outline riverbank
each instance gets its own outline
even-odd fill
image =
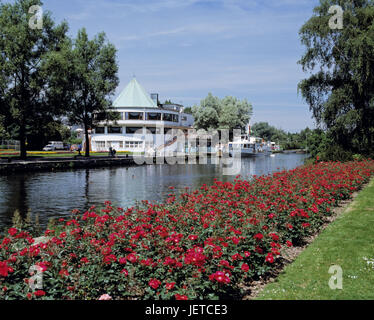
[[[132,156],[120,157],[107,157],[103,156],[86,158],[82,156],[76,156],[72,158],[41,158],[23,161],[24,160],[11,160],[10,162],[0,161],[0,174],[11,174],[17,172],[27,172],[48,171],[67,170],[71,169],[92,168],[123,166],[134,166],[136,164]]]
[[[334,222],[330,225],[297,257],[295,261],[284,269],[275,282],[268,284],[256,299],[263,300],[374,300],[373,286],[374,280],[374,246],[373,242],[374,226],[374,178],[367,187],[359,193],[355,199]],[[330,266],[339,266],[342,271],[342,285],[341,289],[332,290],[328,284],[332,276],[329,272]],[[336,274],[336,269],[332,272]],[[337,281],[332,281],[337,285]]]
[[[28,158],[28,160],[23,160],[12,158],[4,158],[0,160],[0,175],[16,173],[17,172],[25,172],[56,171],[61,170],[82,169],[99,168],[104,167],[133,166],[137,165],[133,155],[120,156],[120,155],[114,157],[100,156],[91,156],[88,158],[77,155],[73,157],[64,157],[62,156],[54,158],[50,157],[38,157]],[[191,156],[197,161],[199,161],[199,154],[192,154],[190,155],[179,155],[175,157],[175,162],[183,163],[184,161],[188,161]],[[156,157],[147,160],[147,163],[157,163]],[[211,158],[215,156],[215,154],[208,154],[203,158]]]
[[[33,235],[18,228],[9,229],[7,235],[0,240],[0,280],[5,288],[0,294],[6,299],[99,299],[104,293],[115,299],[243,299],[243,284],[248,283],[279,268],[284,248],[301,245],[306,237],[315,234],[331,216],[334,208],[363,187],[374,173],[374,161],[344,163],[319,163],[275,173],[271,176],[260,176],[248,181],[237,178],[233,183],[216,181],[210,186],[204,184],[197,190],[177,195],[173,193],[173,187],[164,203],[155,204],[145,201],[135,207],[123,209],[106,202],[103,208],[84,208],[82,212],[75,210],[69,220],[63,219],[49,227],[44,234],[49,240],[36,246]],[[30,265],[39,266],[43,275],[43,290],[34,292],[27,287]]]

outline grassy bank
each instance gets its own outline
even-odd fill
[[[354,201],[335,222],[328,226],[322,233],[291,265],[287,266],[276,282],[267,285],[258,298],[262,300],[274,299],[279,300],[343,300],[374,299],[374,244],[373,240],[374,232],[374,180],[372,180],[368,187],[363,190]],[[340,265],[343,271],[343,289],[331,290],[328,284],[331,274],[327,273],[332,265]]]

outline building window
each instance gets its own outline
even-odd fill
[[[173,135],[174,134],[174,130],[171,128],[164,128],[164,135]]]
[[[155,127],[148,127],[145,129],[149,131],[148,133],[148,135],[150,131],[151,134],[155,134],[158,132],[156,131],[160,131]]]
[[[122,127],[108,127],[108,133],[111,134],[121,134],[122,132]]]
[[[179,116],[174,114],[173,117],[172,121],[175,122],[179,122]]]
[[[144,120],[144,118],[143,113],[139,112],[126,112],[126,120]]]
[[[103,121],[107,120],[108,116],[107,113],[103,112],[98,113],[94,114],[94,119],[98,121]]]
[[[137,149],[142,147],[143,145],[143,141],[126,141],[125,144],[125,148],[128,149]]]
[[[95,144],[96,142],[96,147],[97,149],[101,149],[105,148],[105,141],[96,141]]]
[[[95,130],[95,134],[104,134],[105,132],[105,127],[96,127]]]
[[[116,147],[123,148],[123,144],[124,145],[123,141],[108,141],[107,143],[107,147]]]
[[[163,113],[163,120],[166,121],[172,122],[173,120],[173,114],[169,114],[165,113],[164,115]]]
[[[161,121],[162,115],[161,113],[147,113],[147,120],[152,121]]]
[[[140,130],[142,131],[138,133],[143,134],[143,128],[139,127],[126,127],[126,134],[133,134],[137,133],[138,130]]]
[[[145,143],[145,147],[148,148],[153,148],[155,146],[153,142],[146,141]]]

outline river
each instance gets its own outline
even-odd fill
[[[233,181],[236,176],[223,176],[222,165],[209,165],[154,165],[146,166],[91,169],[85,169],[72,171],[46,172],[14,174],[6,176],[0,176],[0,231],[11,225],[13,213],[17,210],[24,216],[30,210],[33,216],[38,214],[41,225],[45,226],[50,218],[68,217],[73,209],[87,210],[91,205],[101,205],[109,199],[114,205],[126,208],[141,200],[158,201],[165,199],[170,192],[169,187],[173,186],[178,191],[184,191],[186,187],[193,189],[197,188],[203,184],[212,184],[215,178],[224,181]],[[249,178],[254,175],[263,175],[286,169],[292,169],[303,164],[307,154],[277,154],[273,157],[265,156],[242,159],[241,172],[242,178]]]

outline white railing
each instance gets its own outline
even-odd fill
[[[20,142],[16,140],[1,140],[0,145],[0,149],[7,150],[14,150],[19,151],[20,149]]]

